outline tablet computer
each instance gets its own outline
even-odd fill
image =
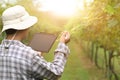
[[[33,37],[29,45],[31,47],[33,47],[31,48],[37,51],[48,53],[55,41],[57,37],[57,36],[53,34],[46,33],[40,32],[42,33],[36,33]]]

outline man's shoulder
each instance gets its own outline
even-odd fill
[[[26,45],[22,46],[16,46],[20,48],[19,50],[23,51],[24,53],[35,54],[38,52],[34,50],[29,46]]]
[[[17,52],[17,56],[18,54],[21,58],[23,55],[23,57],[27,56],[28,57],[32,57],[36,55],[37,53],[38,52],[34,50],[30,47],[24,44],[19,41],[14,41],[11,45],[9,49],[10,53],[15,54],[15,56]]]
[[[8,44],[6,43],[10,43],[10,46],[8,46],[9,48],[8,47],[9,51],[9,55],[12,56],[20,58],[25,58],[26,57],[31,58],[35,56],[36,54],[37,56],[37,51],[34,50],[30,47],[26,45],[19,41],[15,40],[4,40],[0,45],[0,52],[3,53],[4,53],[5,43]]]

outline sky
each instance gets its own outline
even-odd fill
[[[45,12],[48,11],[46,12],[51,12],[57,15],[66,16],[70,16],[74,14],[79,10],[84,10],[84,0],[32,0],[34,5],[39,11]],[[18,0],[0,0],[0,3],[2,3],[2,7],[6,7],[6,4],[4,3],[8,3],[12,4],[16,2]],[[93,1],[94,0],[86,0],[87,3],[89,3]]]
[[[84,10],[84,0],[33,0],[34,5],[38,8],[39,11],[47,12],[51,12],[55,14],[55,15],[64,16],[71,16],[75,14],[78,10]],[[86,0],[87,3],[93,2],[93,0]]]

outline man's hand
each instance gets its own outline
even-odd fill
[[[60,39],[60,42],[65,43],[65,44],[69,42],[70,40],[70,33],[66,31],[64,31],[64,33],[63,31]]]
[[[42,56],[42,52],[38,52],[39,56]]]

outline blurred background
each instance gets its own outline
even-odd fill
[[[66,30],[70,32],[71,36],[71,42],[67,45],[70,47],[71,53],[68,59],[68,61],[66,65],[65,70],[60,80],[120,80],[120,28],[120,0],[0,0],[0,17],[1,17],[2,13],[6,8],[16,5],[21,5],[25,7],[30,14],[35,16],[39,19],[37,24],[33,27],[30,30],[30,32],[28,38],[24,41],[22,41],[26,44],[28,44],[35,32],[36,33],[43,32],[55,34],[59,36],[61,32]],[[56,47],[59,41],[58,38],[49,53],[44,53],[44,56],[47,61],[52,61],[53,59],[54,54],[53,54]],[[1,34],[0,41],[3,39],[5,34]],[[2,23],[1,18],[0,19],[0,30],[2,27]]]

